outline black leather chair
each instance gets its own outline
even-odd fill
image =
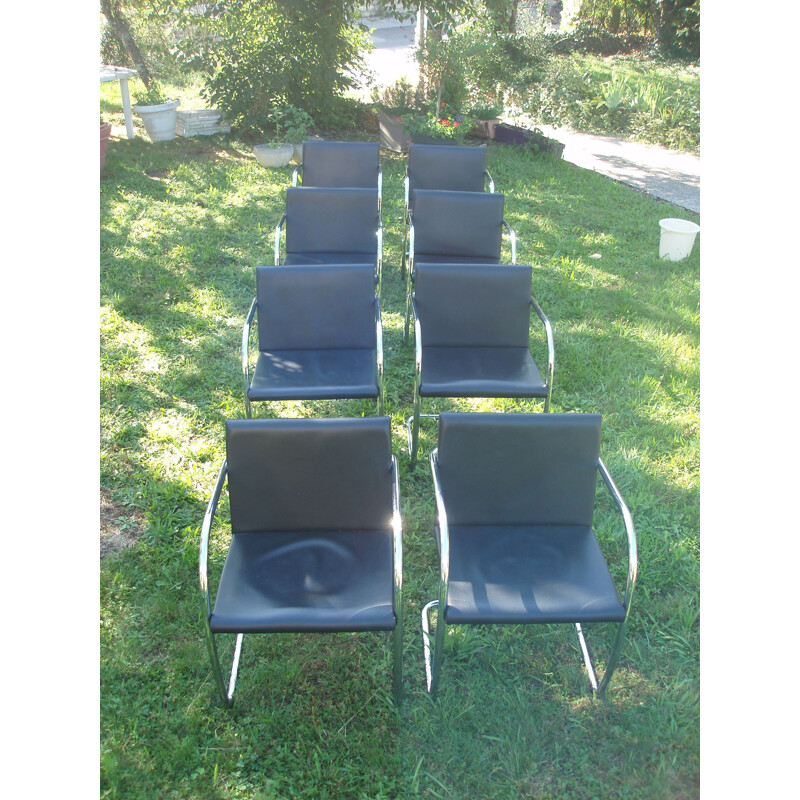
[[[416,265],[421,263],[500,264],[503,227],[510,233],[511,264],[516,263],[516,237],[514,231],[503,218],[504,196],[498,193],[468,192],[420,189],[415,191],[413,209],[410,215],[409,240],[409,257],[407,275],[407,305],[404,338],[407,342],[410,316],[410,297],[416,274]]]
[[[285,223],[286,228],[284,265],[310,264],[371,264],[375,272],[375,281],[380,285],[382,266],[382,224],[377,202],[378,190],[358,188],[289,187],[286,191],[286,211],[275,229],[274,249],[275,265],[280,264],[280,232]]]
[[[408,162],[404,179],[404,226],[403,237],[404,245],[401,266],[401,277],[405,276],[408,253],[407,238],[410,213],[413,209],[416,190],[437,190],[483,192],[488,181],[489,192],[494,192],[494,182],[486,167],[486,146],[478,147],[446,145],[427,145],[410,143],[408,154]]]
[[[417,266],[416,286],[411,301],[415,335],[415,378],[413,415],[407,422],[411,466],[417,459],[420,416],[422,399],[428,397],[487,397],[544,398],[544,412],[549,412],[554,370],[554,344],[550,323],[531,294],[532,267],[528,265],[505,266],[501,270],[491,264],[421,264]],[[542,375],[529,349],[531,307],[536,312],[544,327],[548,356],[546,376]]]
[[[402,690],[402,535],[396,458],[391,453],[390,419],[386,418],[349,419],[275,419],[227,420],[226,425],[227,458],[222,466],[202,524],[198,575],[204,602],[204,629],[215,681],[226,706],[232,704],[244,633],[394,631],[394,686],[396,702],[400,702]],[[213,605],[208,580],[209,531],[227,477],[230,504],[230,544]],[[233,664],[227,688],[220,665],[216,637],[222,633],[236,633]]]
[[[303,187],[365,188],[378,190],[378,205],[380,210],[382,191],[382,173],[379,162],[379,146],[377,142],[353,142],[308,140],[303,142],[303,162],[293,171],[292,186],[298,186],[298,176]]]
[[[437,512],[435,531],[440,559],[439,596],[422,610],[423,641],[428,691],[434,694],[439,682],[446,625],[575,623],[592,689],[603,697],[617,664],[626,632],[637,571],[636,537],[631,515],[599,455],[601,418],[599,414],[510,414],[444,413],[440,416],[439,445],[431,456]],[[623,517],[628,540],[628,568],[626,589],[621,602],[592,527],[597,471],[601,475]],[[617,623],[617,634],[608,657],[602,681],[598,682],[581,625],[596,622]],[[437,607],[437,620],[431,658],[430,612]]]
[[[344,265],[257,266],[257,293],[247,314],[242,333],[242,361],[246,417],[252,417],[252,402],[267,401],[376,398],[379,415],[383,413],[384,401],[382,328],[380,303],[375,291],[374,274],[371,266],[365,264]],[[251,380],[250,374],[250,331],[257,310],[258,314],[258,355]]]

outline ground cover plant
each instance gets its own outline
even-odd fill
[[[250,146],[224,135],[151,144],[140,136],[112,139],[101,181],[101,490],[108,525],[122,536],[101,561],[101,793],[104,798],[509,798],[685,798],[699,795],[699,244],[688,260],[675,264],[658,260],[658,219],[669,216],[695,217],[571,164],[504,145],[490,145],[487,165],[506,201],[506,217],[518,234],[518,262],[533,264],[532,291],[554,326],[556,360],[553,411],[603,413],[603,457],[632,511],[639,539],[640,573],[628,642],[605,704],[590,698],[575,632],[566,626],[454,628],[448,642],[439,701],[433,704],[425,693],[419,613],[437,584],[431,476],[425,457],[410,471],[403,424],[412,407],[413,348],[402,343],[404,297],[398,270],[401,250],[403,157],[384,154],[384,266],[383,309],[387,402],[400,469],[404,538],[406,699],[398,713],[391,703],[391,640],[386,634],[284,635],[246,637],[234,708],[225,711],[217,699],[201,629],[197,566],[200,523],[224,452],[223,420],[244,415],[240,366],[241,327],[255,288],[255,265],[272,262],[272,230],[280,217],[292,169],[268,170],[257,165]],[[624,581],[624,532],[600,488],[597,531],[618,583]],[[367,402],[287,404],[280,413],[297,416],[373,414],[374,404]],[[219,576],[229,535],[224,500],[212,536],[210,572]],[[495,401],[441,403],[441,408],[539,411],[537,402]],[[601,667],[613,630],[595,625],[587,633]],[[435,428],[422,430],[423,452],[435,444]],[[121,126],[121,110],[107,97],[108,115]],[[542,360],[543,342],[533,335],[534,354]],[[258,414],[278,414],[278,407],[260,404]]]

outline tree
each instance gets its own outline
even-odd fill
[[[115,36],[127,53],[137,71],[138,75],[147,87],[150,87],[152,80],[149,68],[141,51],[132,34],[130,24],[122,12],[120,0],[100,0],[101,10],[113,32]]]

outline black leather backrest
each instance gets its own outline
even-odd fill
[[[444,191],[437,190],[416,190],[413,217],[415,239],[414,253],[416,261],[423,261],[425,255],[468,257],[499,259],[501,251],[502,227],[504,196],[498,193]]]
[[[360,265],[331,265],[257,266],[258,333],[260,350],[355,348],[376,348],[374,268],[370,264]]]
[[[528,265],[509,266],[503,265],[458,265],[417,263],[415,295],[421,328],[423,346],[482,346],[491,347],[510,346],[527,347],[529,342],[531,285],[532,267]]]
[[[377,231],[379,226],[378,189],[343,188],[290,187],[286,191],[286,253],[311,252],[373,253],[377,256]]]
[[[388,417],[344,419],[239,419],[226,421],[226,439],[232,528],[234,533],[262,531],[365,530],[391,528],[392,486],[390,421]]]
[[[601,416],[597,414],[515,413],[480,414],[476,413],[441,413],[440,418],[439,443],[439,462],[445,507],[449,523],[456,525],[512,525],[535,524],[591,525],[600,441]]]
[[[442,190],[480,192],[484,191],[484,173],[486,166],[486,147],[478,147],[450,145],[423,145],[411,143],[409,147],[408,164],[409,192],[413,202],[413,192],[418,189],[427,190],[437,189]]]
[[[306,187],[337,187],[376,188],[379,169],[379,142],[347,142],[310,140],[303,143],[302,185]]]

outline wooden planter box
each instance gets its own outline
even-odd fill
[[[522,128],[497,122],[494,126],[494,140],[498,142],[526,146],[534,148],[539,152],[556,154],[559,158],[563,156],[564,144],[549,138],[538,132],[532,131]]]
[[[402,122],[396,120],[400,113],[385,112],[379,109],[377,112],[380,136],[380,146],[393,151],[405,153],[408,151],[409,137],[404,131]]]

